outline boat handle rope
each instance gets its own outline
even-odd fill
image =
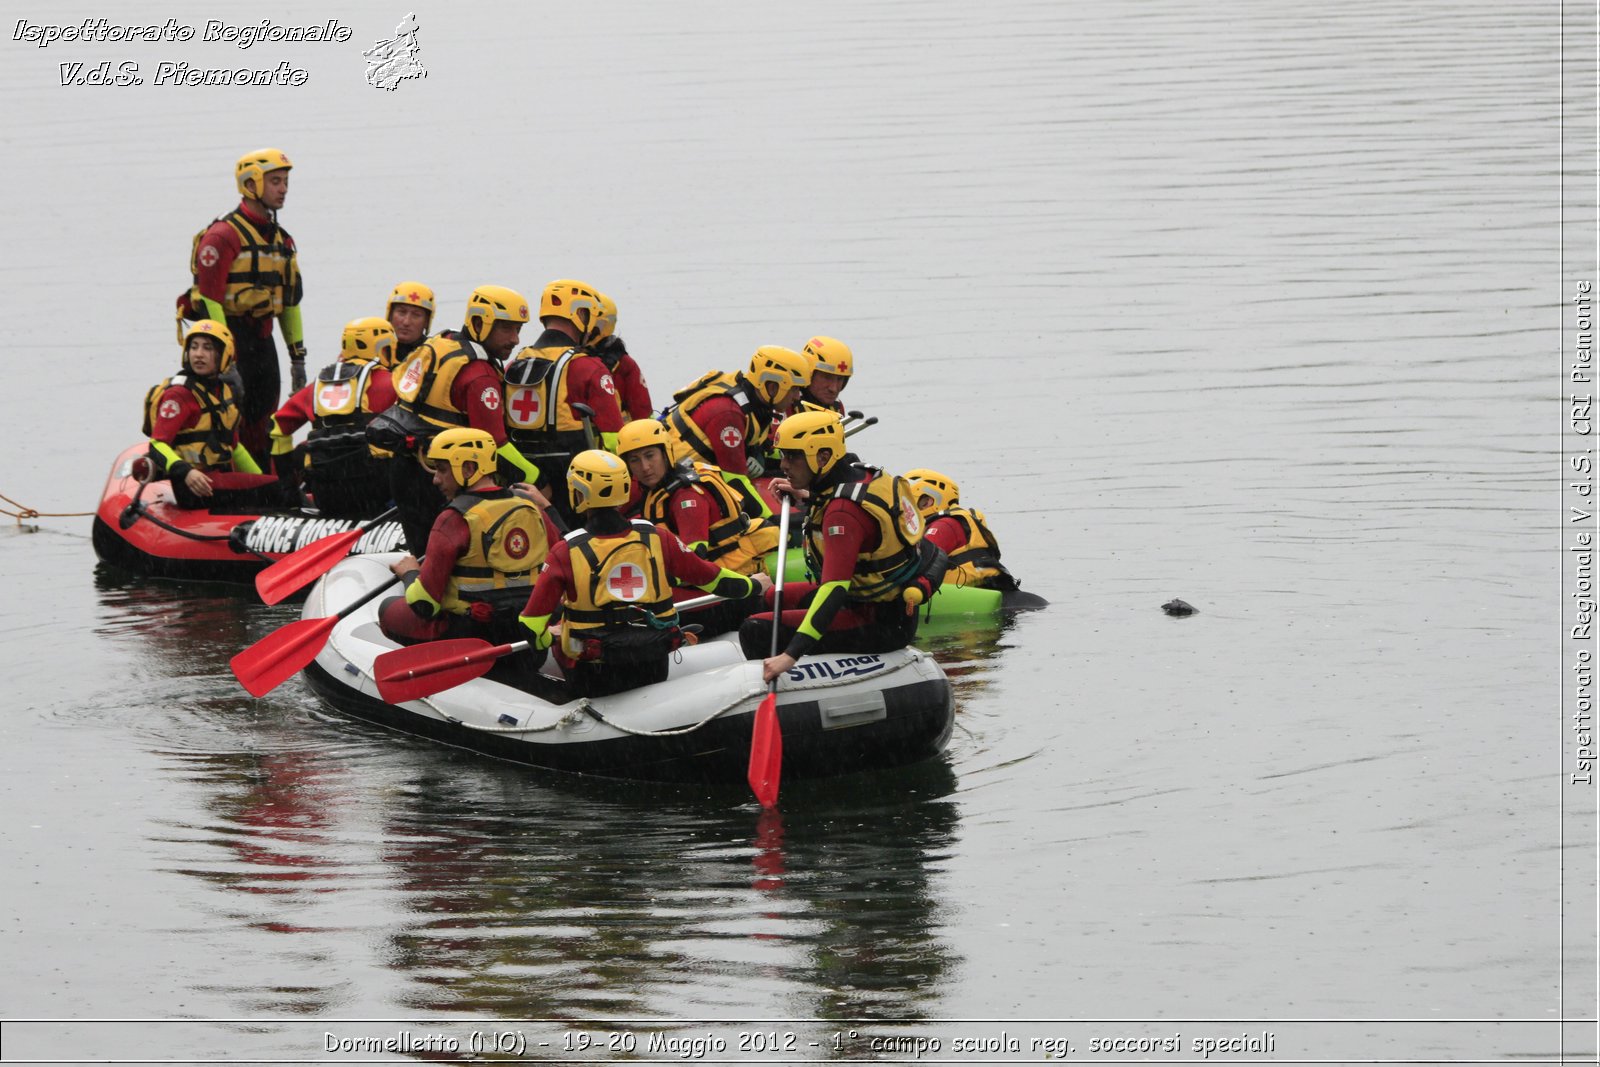
[[[684,735],[698,730],[749,701],[765,695],[766,687],[764,683],[759,688],[741,695],[713,712],[701,721],[684,727],[655,731],[634,729],[605,717],[587,698],[581,698],[573,708],[553,723],[540,726],[487,726],[467,722],[445,712],[427,700],[423,700],[447,721],[477,732],[505,735],[521,735],[547,732],[563,728],[574,722],[580,714],[586,714],[598,722],[628,735],[643,737],[666,737]],[[784,684],[780,691],[787,692],[829,688],[851,683],[853,678],[821,679]],[[908,647],[911,656],[903,662],[889,667],[882,675],[887,675],[904,669],[928,657],[928,653]]]

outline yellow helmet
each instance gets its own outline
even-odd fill
[[[423,329],[425,335],[431,326],[435,305],[435,294],[431,287],[417,281],[402,281],[396,285],[390,295],[385,310],[387,315],[396,304],[413,306],[424,310],[428,315]]]
[[[350,321],[344,327],[341,339],[340,361],[345,362],[376,362],[385,369],[393,369],[396,352],[397,338],[392,326],[385,318],[367,317]]]
[[[430,468],[436,461],[447,463],[456,481],[465,488],[495,472],[496,445],[490,434],[485,431],[466,427],[453,427],[443,431],[433,438],[425,452]],[[477,466],[470,480],[464,472],[464,463],[469,461]]]
[[[813,365],[813,371],[831,374],[847,379],[853,374],[853,356],[850,347],[835,338],[823,336],[814,336],[804,346],[803,353],[811,358]]]
[[[526,324],[530,319],[528,302],[521,293],[505,287],[493,285],[484,285],[476,288],[469,297],[466,309],[466,331],[472,339],[481,343],[487,339],[495,321],[507,321]]]
[[[775,407],[781,406],[791,391],[809,385],[811,378],[811,363],[798,352],[779,346],[769,345],[758,348],[752,358],[748,374],[749,381],[765,401]]]
[[[243,196],[260,199],[264,186],[264,175],[271,171],[292,169],[292,164],[284,152],[274,147],[250,152],[239,158],[235,166],[237,190]],[[246,188],[246,181],[254,182],[254,192]]]
[[[930,469],[919,468],[905,472],[905,476],[911,486],[919,511],[925,519],[959,503],[959,487],[951,478]],[[923,497],[931,498],[932,502],[927,508],[920,503]]]
[[[596,289],[586,283],[570,279],[561,279],[549,283],[542,292],[539,311],[539,319],[554,318],[570,321],[577,329],[580,339],[587,339],[591,329],[602,315],[602,297]]]
[[[623,506],[627,504],[633,485],[626,464],[617,456],[602,450],[592,449],[581,452],[574,456],[568,469],[567,478],[571,504],[574,511],[580,513],[597,508]]]
[[[195,336],[209,336],[218,341],[222,350],[218,365],[218,374],[227,371],[232,364],[235,352],[235,343],[230,329],[225,325],[212,320],[201,320],[190,325],[183,333],[181,348],[181,362],[184,370],[190,370],[188,355],[189,340]]]
[[[780,451],[799,451],[804,452],[808,468],[817,475],[825,474],[846,452],[845,436],[841,420],[836,412],[824,409],[807,411],[787,417],[779,424],[775,438],[775,447]],[[831,449],[831,455],[825,463],[820,459],[819,452]]]
[[[600,309],[586,342],[592,344],[614,335],[617,318],[617,306],[614,300],[606,294],[599,292]]]
[[[628,423],[621,428],[618,435],[617,454],[623,455],[636,450],[653,446],[660,446],[669,456],[671,452],[669,435],[665,425],[654,419],[640,419]]]

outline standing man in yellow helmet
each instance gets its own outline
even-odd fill
[[[435,295],[431,287],[417,281],[402,281],[394,287],[389,297],[385,316],[393,327],[397,342],[395,363],[403,363],[428,335],[435,309]]]
[[[532,344],[522,350],[506,368],[505,420],[512,444],[541,467],[545,480],[541,485],[549,499],[560,500],[566,468],[572,456],[594,446],[615,452],[617,434],[623,426],[616,385],[605,363],[584,345],[598,327],[604,299],[592,285],[567,278],[548,283],[541,295],[539,317],[544,330]],[[574,516],[563,507],[559,508],[570,520]]]
[[[771,611],[753,616],[742,625],[739,636],[747,658],[764,660],[764,677],[767,682],[789,670],[798,658],[813,651],[879,653],[906,647],[915,636],[918,606],[938,588],[946,565],[943,553],[923,539],[923,524],[907,480],[864,465],[846,447],[842,423],[835,411],[815,410],[790,416],[780,424],[776,436],[784,477],[774,481],[772,489],[807,503],[805,553],[808,572],[817,580],[785,586],[784,617],[776,621]],[[773,625],[778,625],[781,653],[768,657]]]
[[[518,615],[556,533],[536,507],[496,482],[496,443],[486,431],[453,426],[431,439],[423,458],[437,491],[450,503],[432,523],[423,561],[408,553],[390,567],[405,583],[404,595],[390,597],[379,606],[379,624],[386,636],[404,645],[444,638],[479,637],[498,642],[519,640]],[[531,683],[545,657],[542,650],[528,650],[506,668],[520,682]]]
[[[446,330],[423,343],[392,373],[397,402],[368,425],[370,443],[396,453],[397,461],[391,464],[391,496],[398,508],[409,549],[419,555],[434,518],[446,503],[421,465],[406,458],[444,430],[462,426],[484,431],[491,437],[507,483],[537,480],[539,470],[508,443],[502,399],[502,373],[504,362],[519,341],[522,327],[530,319],[528,302],[521,293],[503,286],[483,285],[474,290],[467,301],[464,327],[458,331]]]
[[[281,375],[271,330],[276,318],[290,357],[291,393],[306,385],[304,332],[300,308],[303,290],[294,240],[278,223],[277,215],[286,200],[291,162],[281,150],[268,148],[247,153],[235,163],[236,186],[242,198],[240,204],[195,237],[191,252],[192,287],[180,301],[181,317],[212,320],[227,326],[235,340],[237,371],[242,388],[240,441],[258,455],[267,455],[270,415],[279,407]]]
[[[668,657],[681,639],[672,589],[673,584],[691,585],[723,597],[744,598],[771,586],[765,573],[752,578],[732,572],[689,552],[672,532],[645,520],[627,520],[620,509],[630,500],[632,486],[627,466],[617,456],[602,450],[586,450],[573,458],[566,473],[571,505],[585,523],[555,543],[522,612],[521,622],[532,631],[531,643],[545,649],[552,644],[551,617],[559,606],[564,611],[556,657],[576,697],[604,696],[666,679]]]

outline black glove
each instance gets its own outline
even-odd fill
[[[307,383],[305,362],[307,351],[304,342],[294,342],[289,345],[291,392],[299,392]]]

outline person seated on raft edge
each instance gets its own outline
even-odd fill
[[[288,479],[300,474],[320,513],[326,517],[368,519],[382,512],[390,499],[387,466],[391,454],[368,444],[365,429],[374,415],[388,409],[396,401],[392,380],[397,340],[393,327],[384,318],[370,317],[350,321],[343,327],[338,361],[321,369],[310,383],[292,395],[270,418],[273,465]],[[305,444],[297,448],[291,435],[307,422],[313,425]]]
[[[916,506],[926,525],[925,537],[949,556],[949,567],[944,580],[959,586],[974,586],[1006,593],[1016,591],[1020,584],[1001,562],[1000,546],[981,511],[960,505],[958,483],[939,472],[919,467],[905,473],[916,499]]]
[[[534,503],[496,482],[496,443],[487,431],[458,426],[435,435],[418,461],[430,470],[435,486],[449,503],[437,516],[428,535],[424,562],[407,553],[390,568],[405,584],[404,594],[384,599],[377,618],[383,634],[400,644],[411,645],[443,638],[479,637],[501,644],[521,639],[516,615],[556,534],[553,526]],[[540,693],[543,649],[530,649],[498,660],[492,678]]]
[[[741,498],[722,480],[720,471],[708,464],[683,461],[675,465],[669,463],[670,436],[665,426],[652,418],[628,422],[618,434],[618,452],[626,463],[635,488],[626,513],[669,528],[693,554],[740,574],[749,575],[762,571],[764,555],[777,547],[778,529],[775,521],[751,519],[741,508]],[[726,601],[695,612],[695,620],[705,637],[732,631],[759,605],[752,599]],[[674,595],[677,600],[688,599],[693,593],[679,588]]]
[[[572,510],[586,523],[554,543],[520,617],[537,648],[548,648],[559,635],[554,653],[575,696],[595,698],[666,680],[670,655],[682,641],[671,585],[685,583],[726,598],[745,598],[771,586],[765,573],[751,578],[691,554],[670,530],[642,519],[629,520],[622,515],[633,489],[627,466],[616,456],[603,450],[586,450],[573,457],[566,476]],[[559,628],[549,623],[558,607],[564,612]]]
[[[808,572],[818,580],[784,586],[779,655],[769,656],[774,618],[771,610],[749,617],[739,631],[745,657],[764,660],[763,675],[768,682],[786,672],[800,657],[812,652],[882,653],[903,648],[913,640],[917,627],[917,607],[938,589],[947,562],[942,551],[923,539],[923,525],[906,479],[863,464],[846,447],[842,423],[835,411],[813,410],[790,416],[779,426],[776,438],[784,476],[772,482],[772,490],[807,503],[805,552]]]
[[[219,322],[204,320],[191,324],[182,335],[182,371],[148,391],[143,429],[151,441],[147,455],[155,470],[169,477],[177,507],[191,509],[210,507],[275,507],[293,504],[274,476],[266,475],[249,451],[239,443],[240,396],[224,375],[233,362],[234,343],[231,331]]]

